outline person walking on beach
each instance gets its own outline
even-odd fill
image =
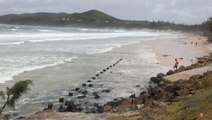
[[[175,59],[175,64],[173,68],[175,70],[177,70],[179,63],[177,59]]]

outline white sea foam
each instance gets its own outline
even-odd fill
[[[100,39],[116,38],[121,37],[138,37],[153,36],[164,35],[168,35],[164,33],[157,34],[159,33],[152,33],[140,31],[131,32],[127,31],[124,32],[124,31],[108,33],[53,33],[49,33],[50,30],[39,30],[45,32],[43,33],[21,33],[13,34],[15,33],[9,34],[0,34],[0,42],[1,44],[3,40],[3,45],[5,41],[18,42],[23,41],[36,42],[56,41],[67,40],[65,41],[76,40],[83,40]],[[14,41],[15,40],[17,41]]]
[[[26,66],[24,64],[22,68],[11,69],[7,69],[3,71],[0,72],[0,83],[3,83],[7,81],[12,80],[14,76],[19,75],[19,74],[24,72],[29,71],[40,69],[42,69],[48,67],[54,66],[65,63],[66,62],[70,62],[75,59],[77,59],[77,56],[73,56],[75,57],[68,58],[64,58],[57,61],[55,61],[51,63],[45,64],[36,65]]]
[[[0,43],[0,45],[20,45],[25,43],[25,41],[18,41],[16,42],[4,42]]]

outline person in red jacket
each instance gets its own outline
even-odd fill
[[[173,67],[174,70],[177,70],[179,63],[177,59],[175,59],[175,65]]]

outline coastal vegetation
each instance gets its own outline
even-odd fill
[[[5,110],[8,110],[10,108],[15,108],[15,105],[17,101],[21,98],[21,96],[29,90],[30,90],[30,86],[32,83],[32,81],[31,80],[27,80],[23,81],[20,81],[16,83],[15,84],[15,85],[10,88],[8,86],[5,91],[0,91],[0,95],[1,99],[5,102],[1,103],[0,110],[0,118],[1,120],[4,119],[8,119],[10,118],[10,114]]]
[[[3,24],[9,24],[30,25],[35,25],[56,26],[68,26],[87,27],[108,28],[115,28],[136,29],[142,29],[146,28],[150,29],[167,30],[172,29],[170,30],[175,30],[196,31],[209,31],[209,24],[211,20],[211,19],[201,24],[191,25],[181,24],[177,24],[173,22],[168,22],[160,20],[156,21],[148,21],[142,20],[144,21],[128,20],[122,20],[109,15],[97,10],[92,10],[81,13],[75,13],[71,14],[65,13],[48,13],[44,12],[36,13],[14,14],[11,14],[0,16],[0,23]]]
[[[0,23],[3,24],[8,24],[25,25],[46,26],[63,26],[82,27],[103,28],[112,28],[117,29],[121,28],[126,29],[146,29],[165,30],[169,30],[182,31],[191,32],[195,34],[198,33],[203,34],[208,37],[208,41],[212,43],[212,31],[211,24],[212,18],[210,18],[206,21],[200,24],[189,25],[185,24],[177,24],[173,22],[164,21],[160,20],[156,21],[150,21],[142,20],[144,21],[128,20],[122,20],[109,15],[97,10],[91,10],[81,13],[75,13],[71,14],[65,13],[49,13],[45,12],[35,13],[15,14],[11,14],[0,16]]]

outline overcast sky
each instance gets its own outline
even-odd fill
[[[106,13],[121,19],[140,20],[156,20],[173,21],[177,23],[181,23],[194,24],[204,22],[208,17],[212,17],[212,0],[0,0],[0,15],[8,14],[13,13],[24,13],[47,12],[65,12],[69,13],[78,12],[82,12],[93,9],[99,10]]]

